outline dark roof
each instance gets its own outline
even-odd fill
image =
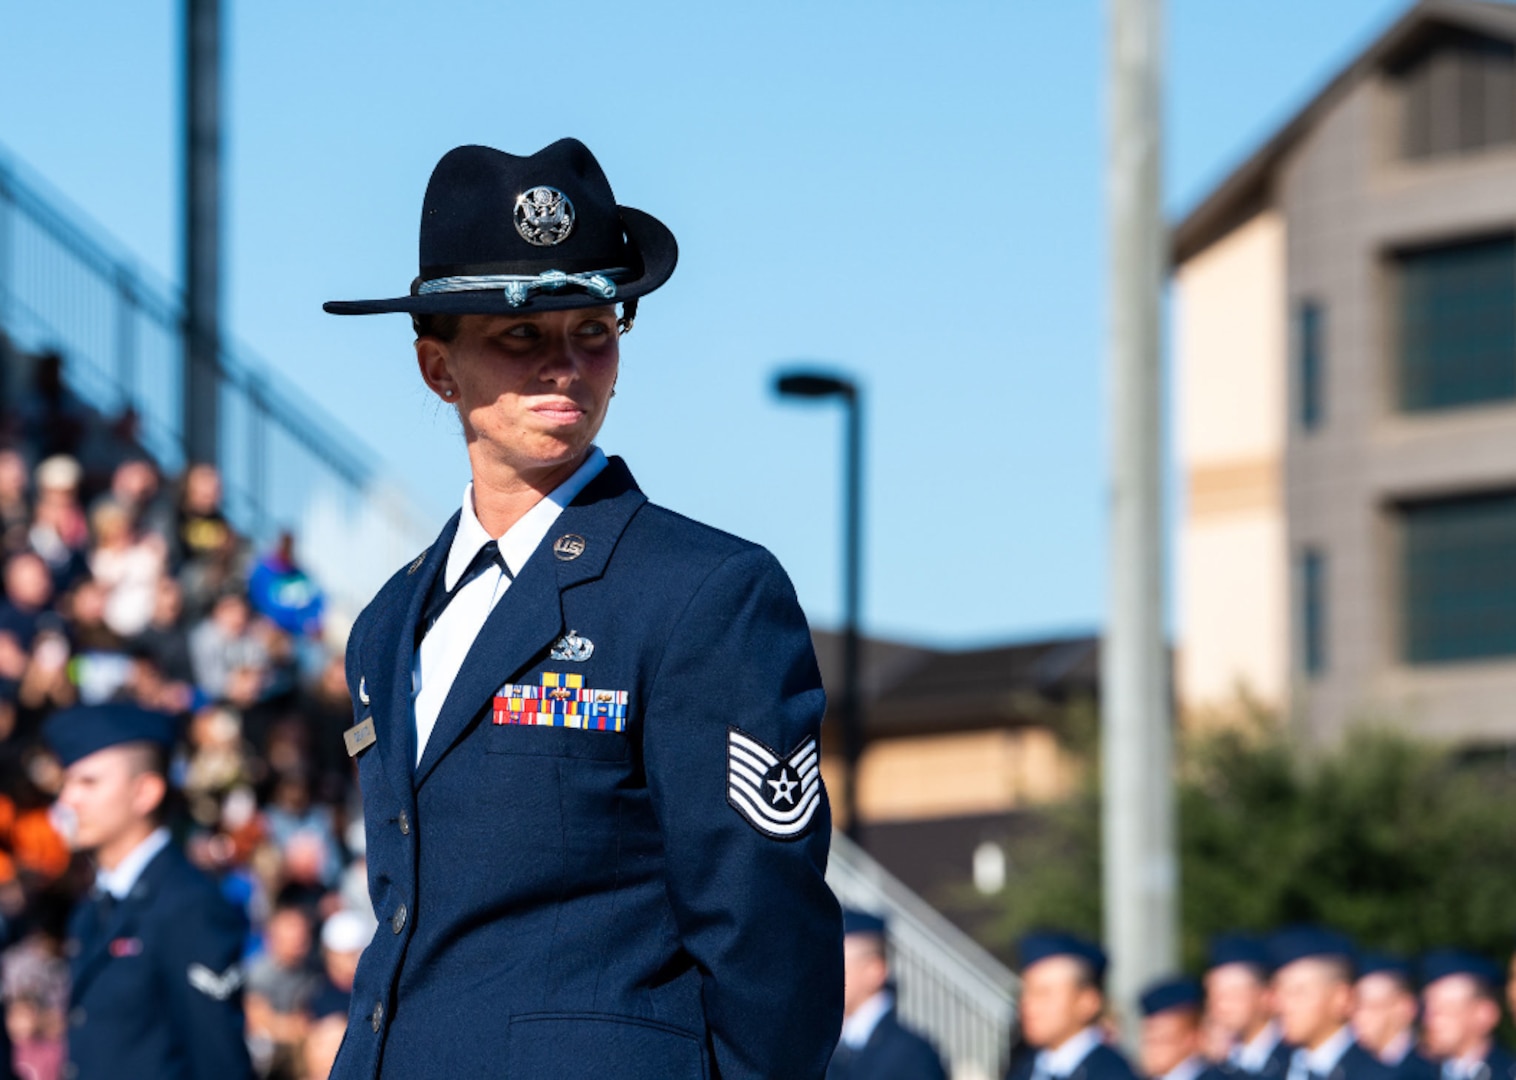
[[[1174,228],[1171,235],[1171,259],[1177,267],[1271,203],[1273,179],[1278,165],[1326,111],[1336,105],[1363,77],[1394,63],[1399,55],[1416,44],[1424,34],[1439,26],[1459,28],[1516,42],[1516,5],[1498,0],[1422,0],[1407,11],[1350,64],[1326,84],[1296,115],[1204,198]]]
[[[1099,638],[1077,636],[966,650],[942,650],[866,638],[860,644],[864,729],[870,737],[1048,724],[1050,711],[1071,702],[1097,697],[1099,671]],[[840,701],[842,637],[835,633],[815,631],[813,637],[832,708]]]

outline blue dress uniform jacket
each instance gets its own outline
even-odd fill
[[[372,718],[373,744],[356,748],[364,805],[370,894],[382,924],[358,965],[348,1029],[333,1080],[407,1080],[427,1076],[524,1080],[817,1080],[841,1030],[841,912],[824,879],[831,819],[819,778],[760,809],[745,801],[730,746],[739,737],[771,750],[777,762],[766,780],[797,784],[796,755],[818,739],[824,697],[806,623],[783,571],[767,551],[649,504],[622,462],[614,458],[561,515],[494,609],[470,648],[417,764],[411,674],[417,622],[456,531],[456,514],[430,549],[386,584],[356,622],[348,648],[348,677],[360,723]],[[505,683],[550,702],[558,689],[623,706],[619,723],[591,717],[607,731],[518,722]],[[567,660],[560,639],[567,633],[581,642]]]
[[[1112,1047],[1102,1044],[1095,1047],[1068,1077],[1059,1077],[1054,1080],[1136,1080],[1136,1074],[1124,1056]],[[1007,1080],[1030,1080],[1035,1070],[1037,1054],[1023,1054],[1007,1074]]]
[[[94,902],[86,898],[73,912],[69,930],[72,955],[67,1077],[90,1080],[150,1077],[159,1080],[243,1080],[252,1076],[244,1035],[240,962],[247,931],[244,915],[223,898],[213,883],[170,844],[149,862],[129,896],[116,902],[107,922],[101,927]]]
[[[1329,1075],[1327,1080],[1395,1080],[1396,1071],[1354,1041],[1347,1049]]]
[[[1439,1080],[1441,1073],[1440,1066],[1413,1049],[1399,1062],[1391,1067],[1395,1075],[1395,1080]],[[1516,1080],[1516,1076],[1491,1077],[1491,1080]]]
[[[1284,1080],[1289,1072],[1294,1048],[1280,1039],[1270,1053],[1261,1070],[1255,1071],[1245,1069],[1231,1061],[1222,1062],[1215,1067],[1223,1076],[1235,1080]]]
[[[1492,1044],[1491,1048],[1484,1061],[1484,1066],[1488,1071],[1482,1080],[1516,1080],[1516,1058],[1501,1046]]]
[[[864,1046],[855,1050],[842,1043],[838,1046],[827,1069],[826,1080],[947,1080],[947,1074],[935,1049],[927,1040],[900,1024],[894,1009],[890,1009],[879,1021]]]

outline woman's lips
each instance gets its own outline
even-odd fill
[[[533,407],[531,412],[552,424],[572,424],[581,419],[587,411],[571,402],[551,402]]]

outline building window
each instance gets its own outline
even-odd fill
[[[1396,258],[1399,282],[1398,304],[1399,394],[1401,408],[1412,413],[1516,398],[1516,238],[1502,237],[1402,253]]]
[[[1516,491],[1406,504],[1399,508],[1402,531],[1404,656],[1409,663],[1433,663],[1516,655]]]
[[[1321,304],[1308,300],[1299,303],[1296,310],[1296,342],[1298,389],[1298,417],[1301,428],[1308,431],[1318,428],[1324,419],[1324,316]]]
[[[1326,556],[1320,549],[1308,548],[1301,553],[1299,561],[1300,593],[1301,665],[1306,675],[1315,676],[1325,673],[1327,666],[1326,618]]]
[[[1512,43],[1448,27],[1429,34],[1393,71],[1400,84],[1402,105],[1401,152],[1408,159],[1426,159],[1468,152],[1516,141],[1516,47]]]

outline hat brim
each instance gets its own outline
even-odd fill
[[[499,288],[470,291],[413,295],[384,299],[325,302],[322,307],[326,312],[338,315],[362,315],[397,312],[416,314],[496,314],[513,315],[604,306],[644,296],[662,286],[674,272],[678,257],[677,244],[673,234],[663,223],[651,215],[631,207],[618,206],[626,233],[642,260],[642,273],[634,280],[617,283],[615,296],[608,300],[574,288],[553,292],[535,291],[526,302],[512,305]]]

